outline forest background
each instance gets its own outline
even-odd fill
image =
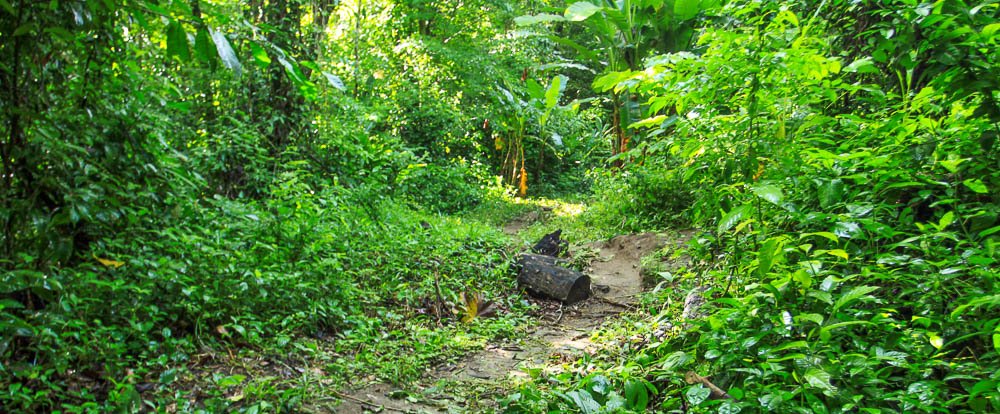
[[[418,377],[426,367],[516,333],[531,321],[509,270],[511,242],[496,227],[532,207],[530,199],[567,199],[584,206],[571,212],[570,237],[583,241],[632,231],[696,228],[683,272],[653,272],[672,288],[649,293],[621,335],[652,335],[662,321],[678,317],[685,291],[699,287],[710,299],[703,318],[554,378],[538,376],[499,399],[510,412],[647,410],[865,412],[1000,411],[1000,326],[997,272],[1000,203],[999,2],[881,1],[624,0],[591,2],[458,0],[0,1],[0,412],[306,410],[362,372],[399,383]],[[285,377],[219,369],[258,357],[304,361],[322,369]],[[470,291],[497,301],[503,317],[460,322],[441,302],[468,310]],[[735,398],[717,401],[682,376],[691,368],[709,374]]]

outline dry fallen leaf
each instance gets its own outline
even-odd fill
[[[464,304],[463,308],[459,312],[462,316],[461,321],[465,323],[471,322],[473,320],[477,317],[488,316],[494,314],[496,309],[495,308],[492,301],[485,301],[483,295],[477,292],[468,292],[460,294]]]

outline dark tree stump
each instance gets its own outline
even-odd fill
[[[559,257],[564,251],[568,249],[568,242],[561,239],[561,229],[557,230],[544,236],[532,247],[532,251],[537,254],[555,257]]]
[[[558,260],[549,256],[525,253],[519,257],[517,264],[520,268],[518,279],[519,284],[527,289],[530,293],[556,299],[571,304],[589,298],[591,282],[589,276],[576,271],[559,266]]]

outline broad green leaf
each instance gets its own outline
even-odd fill
[[[0,0],[0,8],[1,8],[6,11],[12,16],[17,16],[17,12],[8,0]]]
[[[741,406],[737,405],[739,404],[730,399],[731,400],[726,400],[719,406],[718,410],[718,414],[739,414],[742,410]],[[729,394],[732,394],[731,390]],[[738,399],[738,397],[733,397]]]
[[[587,414],[595,414],[601,412],[601,406],[588,392],[581,390],[573,391],[566,394],[582,413]]]
[[[741,221],[751,210],[750,206],[744,205],[733,209],[723,216],[719,223],[717,231],[719,234],[724,233]]]
[[[159,378],[159,382],[164,385],[173,383],[176,379],[177,375],[177,371],[174,367],[166,370],[162,372]]]
[[[989,392],[995,390],[997,386],[997,382],[993,380],[981,380],[976,383],[969,391],[969,396],[975,396],[984,392]],[[994,345],[996,346],[997,335],[994,335]],[[996,348],[1000,351],[1000,345]]]
[[[929,343],[937,349],[939,349],[944,345],[944,341],[943,338],[936,333],[929,333]]]
[[[993,344],[995,351],[1000,352],[1000,326],[994,329],[994,333],[992,337]]]
[[[624,398],[615,391],[611,391],[607,396],[607,398],[604,404],[604,408],[602,412],[607,413],[623,412],[627,402]]]
[[[560,75],[554,77],[545,93],[545,104],[546,108],[553,108],[557,106],[559,98],[566,86],[566,78]]]
[[[552,69],[566,69],[564,68],[574,69],[595,73],[595,71],[587,66],[575,63],[558,62],[554,63],[543,64],[538,66],[538,70],[542,71],[546,71]]]
[[[938,161],[938,165],[939,164],[950,172],[952,173],[956,173],[960,164],[969,160],[968,158],[951,158],[947,159]]]
[[[939,231],[943,230],[953,223],[955,218],[953,212],[949,211],[942,216],[937,227]]]
[[[543,14],[520,16],[514,19],[515,24],[519,26],[528,26],[542,23],[567,21],[565,17],[553,14]]]
[[[996,227],[989,228],[984,230],[979,233],[979,237],[985,237],[989,236],[998,232],[1000,232],[1000,226],[994,226]]]
[[[992,307],[1000,306],[1000,295],[994,295],[990,296],[986,296],[978,297],[968,302],[957,307],[951,314],[953,318],[964,313],[967,308],[977,308],[984,305]]]
[[[982,35],[987,36],[992,36],[998,32],[1000,32],[1000,23],[993,23],[983,27],[982,32],[981,30]]]
[[[768,358],[766,362],[772,363],[776,362],[780,362],[790,360],[802,360],[806,358],[806,355],[802,353],[790,353],[792,354],[787,354],[781,357],[775,358]]]
[[[801,269],[791,274],[792,279],[796,281],[803,289],[807,289],[811,287],[813,280],[812,276],[809,273],[802,269]]]
[[[645,411],[649,400],[648,390],[646,384],[641,380],[626,381],[625,387],[626,407],[639,412]]]
[[[783,193],[780,187],[772,185],[757,185],[753,187],[753,192],[758,196],[771,203],[779,206],[783,200]]]
[[[588,381],[587,387],[591,392],[592,395],[606,396],[608,392],[612,387],[612,386],[608,378],[602,375],[596,375]]]
[[[670,371],[675,371],[681,368],[687,364],[691,361],[691,357],[686,353],[682,351],[677,351],[667,356],[663,361],[662,365],[663,369]]]
[[[618,84],[632,77],[633,73],[629,71],[622,71],[620,72],[610,72],[600,76],[595,79],[592,84],[593,88],[601,92],[605,92],[616,88]]]
[[[216,381],[217,386],[224,388],[229,388],[241,384],[246,378],[246,376],[237,374],[237,375],[228,376],[220,378]]]
[[[175,20],[168,24],[166,36],[167,40],[167,55],[171,57],[177,56],[182,61],[189,61],[191,57],[186,33],[180,22]]]
[[[849,260],[849,256],[847,252],[841,249],[833,249],[831,250],[816,250],[813,256],[817,256],[825,254],[841,258],[845,260]]]
[[[878,73],[879,71],[875,65],[870,57],[864,57],[856,60],[843,69],[844,72],[853,73]]]
[[[701,0],[675,0],[673,11],[675,18],[682,21],[691,19],[697,15],[700,10]]]
[[[633,129],[643,128],[644,127],[657,126],[661,125],[664,121],[668,119],[668,115],[659,115],[654,117],[648,118],[635,122],[628,126],[628,128]]]
[[[807,321],[812,322],[818,325],[822,325],[824,320],[823,316],[819,314],[812,313],[808,314],[803,314],[797,315],[793,318],[797,321]]]
[[[154,2],[150,0],[143,1],[143,6],[156,14],[163,16],[167,16],[171,14],[171,12],[165,8]]]
[[[603,8],[587,1],[582,1],[571,4],[565,11],[564,15],[567,20],[576,22],[585,20],[601,10]]]
[[[272,61],[265,50],[262,46],[255,42],[250,42],[251,51],[252,55],[257,66],[262,69],[266,69],[270,65]]]
[[[37,23],[31,22],[23,24],[16,28],[11,35],[13,37],[18,37],[28,35],[35,35],[39,28]]]
[[[845,190],[844,182],[840,179],[835,179],[825,182],[819,186],[819,200],[822,207],[827,208],[843,201]]]
[[[224,33],[214,30],[211,31],[211,36],[216,46],[219,55],[224,65],[235,72],[237,77],[241,74],[242,66]]]
[[[831,232],[815,232],[811,233],[807,233],[800,235],[800,239],[811,236],[818,236],[826,238],[834,242],[834,243],[839,242],[839,237]]]
[[[17,301],[10,299],[2,299],[0,302],[0,310],[9,309],[17,309],[24,308],[24,305]]]
[[[281,56],[278,56],[278,60],[280,64],[284,67],[286,73],[295,83],[300,84],[306,81],[298,65]]]
[[[963,184],[971,190],[977,193],[981,194],[985,194],[989,192],[988,187],[981,181],[983,180],[976,178],[978,179],[967,179],[963,181]]]
[[[711,390],[706,387],[703,384],[699,383],[689,387],[685,394],[687,400],[690,404],[695,406],[699,405],[705,401],[710,396]]]
[[[834,305],[834,309],[835,311],[852,302],[858,300],[867,296],[871,293],[879,289],[878,287],[870,286],[856,286],[846,293],[838,297]]]
[[[209,33],[205,28],[200,28],[197,32],[195,40],[195,54],[198,61],[204,64],[210,64],[214,55],[212,52],[212,46]]]
[[[863,235],[862,231],[860,227],[857,223],[851,222],[839,222],[835,224],[834,232],[838,237],[842,238],[851,239]]]
[[[322,71],[323,76],[326,78],[330,85],[339,90],[344,91],[346,88],[342,80],[337,76],[329,72]]]
[[[804,378],[809,386],[822,390],[825,393],[830,394],[835,393],[837,389],[831,383],[831,375],[828,373],[818,368],[811,368],[805,372]]]
[[[768,239],[762,244],[758,254],[758,274],[762,277],[766,276],[770,270],[776,259],[780,257],[784,243],[784,237],[774,237]]]
[[[892,184],[884,188],[887,189],[901,188],[910,187],[921,186],[925,186],[925,183],[919,182],[915,182],[912,181],[908,182],[903,182]]]

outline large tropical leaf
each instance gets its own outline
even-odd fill
[[[676,0],[674,3],[674,17],[679,20],[688,20],[696,16],[700,10],[701,0]]]
[[[183,27],[179,21],[172,21],[167,27],[167,31],[166,35],[167,39],[167,54],[172,57],[175,56],[186,62],[190,60],[191,56],[186,33]]]
[[[564,15],[567,20],[572,21],[582,21],[587,19],[602,9],[602,7],[589,2],[582,1],[571,4],[565,11]]]
[[[519,26],[528,26],[542,23],[566,21],[565,17],[553,14],[539,14],[537,15],[530,15],[520,16],[514,19],[515,24]]]
[[[546,108],[553,108],[558,104],[558,100],[565,89],[568,80],[563,76],[559,75],[554,77],[545,93],[545,104]]]
[[[236,72],[237,76],[242,72],[242,66],[237,57],[225,34],[219,31],[213,30],[211,32],[211,36],[216,46],[219,55],[224,65],[235,72]]]

